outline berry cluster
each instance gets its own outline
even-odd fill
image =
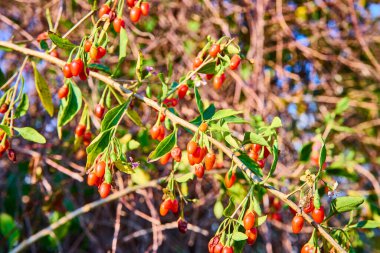
[[[233,253],[234,251],[233,247],[231,246],[224,246],[219,235],[212,237],[208,244],[208,249],[209,253]]]
[[[107,197],[109,194],[111,190],[111,184],[104,182],[104,177],[107,165],[105,161],[99,161],[94,167],[94,171],[90,173],[89,174],[87,180],[88,185],[91,186],[96,186],[98,187],[99,195],[103,198]]]
[[[144,2],[140,3],[140,1],[132,0],[127,0],[127,3],[130,8],[131,8],[130,13],[130,20],[135,23],[137,23],[142,15],[144,16],[148,16],[149,14],[150,6],[148,2]]]
[[[252,145],[248,145],[247,150],[248,148],[248,156],[258,164],[260,168],[263,168],[265,164],[266,159],[269,155],[270,153],[266,146],[263,147],[259,144],[250,144]]]
[[[254,211],[248,210],[250,211],[247,211],[243,219],[243,224],[245,229],[246,229],[245,233],[247,236],[247,244],[249,245],[253,245],[255,242],[257,238],[257,229],[255,226],[256,215]]]
[[[91,142],[92,138],[92,134],[89,130],[88,128],[87,130],[85,125],[80,123],[81,124],[78,124],[75,130],[75,136],[80,139],[83,140],[83,144],[87,147]]]
[[[220,89],[226,78],[224,72],[221,72],[214,76],[214,74],[206,74],[206,79],[210,81],[213,77],[214,78],[213,83],[213,85],[216,90]],[[209,49],[208,54],[211,58],[217,58],[219,54],[221,58],[222,56],[223,58],[223,52],[224,48],[222,49],[220,44],[218,43],[214,43]],[[234,54],[230,60],[230,63],[229,68],[232,70],[236,70],[238,67],[241,61],[240,55]],[[205,54],[206,53],[200,52],[201,56],[196,57],[193,62],[193,69],[195,70],[199,68],[203,63],[203,58],[208,55]],[[216,59],[217,65],[218,63],[218,59]]]
[[[319,208],[315,208],[314,202],[314,198],[312,196],[303,207],[303,211],[307,214],[311,213],[311,215],[315,222],[319,224],[323,222],[325,215],[324,209],[321,205]],[[292,221],[292,228],[294,233],[299,234],[302,229],[304,222],[304,218],[300,215],[302,214],[297,213],[294,217]]]
[[[15,162],[16,162],[16,153],[14,149],[10,148],[10,143],[5,133],[1,128],[0,131],[0,156],[1,158],[6,151],[7,151],[8,157],[10,161]]]

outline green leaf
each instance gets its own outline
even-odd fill
[[[151,179],[149,173],[148,173],[144,170],[140,168],[136,168],[134,172],[131,176],[131,178],[132,182],[138,185],[143,185],[149,183]]]
[[[4,74],[0,68],[0,87],[5,84],[7,80]]]
[[[275,117],[272,122],[270,126],[272,128],[277,128],[282,127],[282,122],[280,118],[279,117]]]
[[[136,73],[137,80],[140,82],[142,81],[142,74],[143,60],[144,60],[142,52],[139,49],[138,57],[136,65],[135,73]]]
[[[227,47],[227,52],[230,54],[239,54],[240,52],[240,47],[234,43],[230,43]]]
[[[29,101],[28,97],[26,93],[23,93],[21,99],[21,100],[17,107],[15,111],[15,117],[18,118],[24,115],[25,115],[28,110],[29,106]]]
[[[204,117],[203,115],[204,113],[204,106],[202,101],[198,90],[197,87],[194,87],[194,90],[196,102],[198,109],[200,113],[201,118],[203,121]]]
[[[123,116],[129,104],[129,100],[128,102],[122,104],[118,106],[113,108],[106,113],[103,120],[102,119],[101,128],[101,132],[105,131],[117,125],[119,125],[118,124]]]
[[[210,120],[217,120],[221,119],[238,114],[240,114],[243,112],[241,111],[236,111],[232,109],[222,109],[224,110],[220,110],[215,113]]]
[[[319,160],[319,166],[322,168],[325,162],[326,158],[326,150],[325,143],[322,139],[322,146],[320,151]]]
[[[104,151],[108,146],[110,142],[111,137],[112,137],[115,130],[116,129],[112,128],[106,131],[102,132],[94,139],[92,141],[86,150],[87,154],[87,159],[86,168],[92,167],[91,166],[98,155]]]
[[[215,108],[214,104],[212,104],[204,111],[203,118],[204,120],[208,120],[208,119],[212,118],[212,117],[215,113]],[[199,116],[197,117],[191,121],[189,122],[191,123],[198,126],[202,123],[202,119],[201,116]]]
[[[176,181],[180,183],[184,183],[188,181],[193,179],[194,177],[194,173],[190,172],[188,173],[183,175],[175,179]]]
[[[47,51],[49,48],[48,44],[47,44],[46,40],[41,40],[40,42],[40,46],[43,50]]]
[[[142,122],[140,117],[138,113],[134,110],[128,109],[127,111],[127,115],[132,121],[132,122],[138,126],[142,126]]]
[[[101,71],[105,73],[110,75],[111,73],[111,69],[107,66],[102,64],[96,63],[90,63],[89,65],[88,63],[88,68],[90,68],[92,70],[96,70]]]
[[[128,37],[125,28],[121,28],[120,33],[119,53],[119,62],[123,61],[125,58],[127,54]]]
[[[242,241],[247,239],[249,237],[246,234],[238,231],[234,232],[232,235],[232,239],[235,241]]]
[[[234,116],[230,116],[225,118],[224,117],[223,122],[227,123],[242,124],[248,123],[248,121],[240,117]]]
[[[257,144],[259,144],[263,146],[267,146],[268,148],[269,144],[262,136],[252,132],[250,134],[249,132],[249,137],[251,142]]]
[[[17,226],[15,221],[14,220],[9,214],[5,213],[1,213],[0,216],[0,233],[2,238],[7,240],[9,246],[12,247],[16,245],[19,239],[20,235],[20,230]]]
[[[350,211],[355,209],[361,205],[364,201],[364,198],[362,197],[342,196],[344,197],[339,197],[333,200],[330,205],[333,213],[341,213]]]
[[[155,150],[151,153],[150,154],[148,158],[149,162],[152,162],[157,160],[164,155],[171,151],[176,144],[177,140],[177,131],[173,131],[173,132],[163,139],[158,145]]]
[[[341,99],[337,104],[335,109],[335,113],[338,115],[341,114],[349,108],[349,103],[350,101],[348,97],[345,97]]]
[[[245,166],[257,176],[262,176],[262,171],[258,165],[258,164],[253,161],[247,154],[243,153],[237,157],[240,159]]]
[[[76,115],[80,110],[82,105],[82,95],[80,90],[71,80],[67,83],[69,90],[69,92],[67,98],[66,103],[63,104],[63,107],[60,107],[60,111],[58,117],[58,126],[61,127],[65,125],[71,121]]]
[[[127,163],[123,161],[119,160],[118,160],[114,163],[116,167],[119,171],[120,171],[127,174],[133,174],[134,172],[134,171],[131,166]]]
[[[141,146],[140,142],[137,141],[133,139],[131,139],[127,144],[128,150],[134,150],[140,147]]]
[[[354,224],[350,225],[349,228],[362,228],[369,229],[380,228],[380,223],[379,221],[371,220],[364,220]]]
[[[262,216],[258,217],[259,218],[255,220],[257,221],[255,222],[257,227],[262,225],[266,220],[267,219],[267,215]]]
[[[14,127],[14,128],[21,136],[23,138],[26,140],[34,142],[43,144],[46,143],[46,138],[34,129],[30,127],[21,127],[23,128]]]
[[[223,207],[224,209],[222,202],[220,201],[216,201],[216,202],[213,209],[215,217],[218,219],[220,219],[223,215]],[[191,174],[193,174],[192,172]]]
[[[299,159],[301,162],[305,162],[309,161],[312,150],[313,142],[310,142],[302,146],[301,150],[300,151]]]
[[[45,80],[38,71],[35,62],[32,62],[33,70],[34,70],[35,82],[36,89],[43,106],[50,116],[53,116],[54,112],[54,106],[52,101],[52,97],[48,86]]]
[[[69,40],[65,38],[63,38],[57,34],[50,31],[48,33],[49,37],[54,44],[58,47],[63,49],[71,51],[76,45],[74,44]]]
[[[276,140],[273,146],[273,153],[272,151],[273,157],[273,161],[269,172],[265,180],[262,181],[262,183],[265,183],[273,174],[276,168],[278,159],[278,144]]]
[[[223,214],[226,217],[230,217],[233,213],[235,209],[235,205],[234,205],[232,197],[231,199],[230,197],[229,202],[226,208],[224,209]]]
[[[200,73],[207,74],[216,74],[216,64],[215,62],[211,62],[205,65],[197,71]]]
[[[225,140],[228,144],[237,149],[239,149],[239,145],[237,141],[229,134],[225,136]]]
[[[0,129],[4,130],[4,131],[7,135],[8,136],[12,136],[12,134],[9,126],[1,125],[0,124]]]
[[[74,44],[66,38],[63,38],[57,34],[54,33],[50,31],[49,30],[48,35],[49,37],[56,46],[63,49],[71,51],[76,45]]]

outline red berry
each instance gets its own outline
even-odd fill
[[[205,160],[205,166],[206,170],[211,170],[213,167],[215,163],[216,157],[214,153],[208,153],[207,155],[206,153]]]
[[[207,80],[211,80],[214,76],[214,74],[206,74],[206,78]]]
[[[71,78],[72,76],[71,67],[71,63],[66,63],[63,68],[62,70],[63,72],[64,77],[67,78]]]
[[[105,161],[100,161],[100,162],[96,164],[94,172],[97,177],[99,178],[103,178],[103,177],[105,173],[106,165]]]
[[[304,219],[301,215],[297,214],[297,216],[296,214],[292,220],[292,227],[293,233],[298,234],[302,229],[304,223]]]
[[[110,10],[111,10],[109,6],[105,4],[103,5],[102,6],[99,11],[99,18],[101,18],[104,16],[102,15],[109,14]]]
[[[134,0],[127,0],[127,5],[130,7],[134,7],[136,1]]]
[[[160,125],[162,126],[159,126],[160,133],[158,137],[157,136],[157,140],[162,141],[164,139],[165,135],[165,130],[164,126]]]
[[[195,175],[199,178],[202,178],[204,174],[204,166],[201,164],[195,164],[194,166],[195,172],[194,170]]]
[[[188,86],[185,84],[181,85],[178,89],[178,98],[181,99],[185,97],[188,90]]]
[[[220,242],[214,247],[214,251],[212,252],[217,253],[222,253],[223,247],[224,247],[222,243]]]
[[[178,104],[178,100],[174,98],[171,100],[171,103],[173,107],[177,105]]]
[[[238,55],[234,55],[231,59],[230,64],[230,69],[233,70],[237,69],[239,65],[241,60],[239,56]]]
[[[111,189],[111,185],[105,182],[104,182],[100,185],[99,189],[99,193],[101,198],[106,198],[109,194]]]
[[[187,145],[187,152],[190,154],[194,154],[198,146],[196,142],[192,141],[190,141]]]
[[[48,38],[48,33],[47,32],[43,32],[39,34],[36,39],[39,43],[43,40],[47,40]]]
[[[266,159],[269,155],[270,153],[267,147],[264,147],[264,150],[263,159]]]
[[[95,61],[96,60],[98,59],[98,48],[93,45],[90,49],[89,54],[91,59]]]
[[[324,218],[324,209],[325,208],[321,207],[318,209],[314,209],[312,212],[312,216],[315,222],[319,224],[323,222]]]
[[[177,199],[175,199],[173,200],[172,201],[171,211],[175,214],[178,212],[178,206],[179,208]]]
[[[303,211],[308,214],[309,213],[313,211],[314,209],[314,199],[312,196],[303,208]]]
[[[273,206],[276,211],[277,209],[277,211],[281,209],[282,205],[280,200],[278,198],[274,198],[272,202],[273,202],[272,205]]]
[[[166,154],[160,158],[160,162],[162,165],[166,165],[169,161],[171,157],[171,153],[170,152]]]
[[[66,98],[69,92],[69,90],[67,86],[68,85],[65,85],[61,87],[58,91],[58,95],[59,99],[61,99]]]
[[[214,58],[217,56],[220,51],[220,46],[219,44],[215,44],[213,45],[212,45],[209,51],[209,55]]]
[[[188,160],[190,165],[194,165],[195,164],[195,160],[193,154],[189,154],[188,152]]]
[[[102,119],[104,115],[105,109],[105,107],[103,105],[99,104],[97,104],[95,108],[95,115],[97,118]]]
[[[223,251],[222,249],[222,253],[234,253],[233,247],[231,246],[224,246]]]
[[[106,53],[106,49],[102,47],[98,47],[97,59],[100,59],[104,57]]]
[[[155,126],[154,125],[150,131],[150,134],[152,138],[153,139],[157,139],[160,134],[160,126],[156,125]]]
[[[181,149],[178,147],[174,147],[171,151],[171,155],[176,162],[180,162],[181,161],[182,153]]]
[[[166,216],[166,214],[167,214],[170,209],[171,211],[172,205],[172,201],[169,199],[167,199],[163,201],[160,206],[160,215],[162,216]]]
[[[85,133],[83,137],[83,142],[85,146],[88,146],[91,142],[92,137],[92,133],[89,131],[85,132]]]
[[[125,23],[123,19],[118,17],[113,21],[113,27],[116,32],[119,33],[121,29],[121,27],[125,28]]]
[[[84,72],[83,70],[79,75],[79,78],[83,81],[87,80],[87,78],[89,75],[89,70],[90,72],[89,68],[86,68]]]
[[[92,42],[88,40],[86,40],[84,44],[84,51],[86,52],[90,52],[90,50],[92,46]]]
[[[82,72],[83,72],[84,65],[82,60],[80,59],[74,59],[76,60],[72,61],[70,68],[71,70],[72,76],[77,76]]]
[[[265,165],[265,160],[263,159],[261,159],[257,161],[258,166],[261,168],[263,168]]]
[[[255,215],[252,211],[248,211],[245,215],[243,219],[243,224],[245,229],[248,230],[252,228],[253,226],[254,228],[255,222]]]
[[[229,172],[227,172],[225,176],[225,184],[227,188],[233,187],[232,186],[236,180],[236,177],[234,172],[233,171],[229,177]]]
[[[248,230],[246,230],[245,234],[246,234],[248,238],[247,237],[247,242],[249,245],[253,245],[255,242],[257,238],[257,229],[254,227]]]
[[[4,145],[0,143],[0,153],[4,153],[10,146],[10,144],[8,140],[5,140],[5,141]],[[2,143],[2,140],[1,141]]]
[[[90,186],[94,186],[96,185],[98,181],[98,177],[94,174],[96,173],[90,173],[87,178],[87,184]]]
[[[86,126],[82,124],[79,124],[76,128],[75,133],[77,137],[79,137],[83,136],[86,129]]]
[[[131,21],[135,23],[139,21],[141,14],[141,8],[135,6],[135,7],[132,8],[130,12],[130,17]]]
[[[17,158],[16,160],[16,153],[14,149],[8,149],[8,159],[13,162],[16,162]]]
[[[50,52],[50,55],[56,58],[59,58],[59,55],[57,51],[55,50],[54,50]]]
[[[0,108],[0,113],[3,114],[7,112],[9,107],[9,105],[5,103],[1,105]]]
[[[225,75],[224,73],[219,76],[215,76],[213,81],[213,85],[216,90],[220,89],[225,79]]]
[[[220,239],[220,237],[218,236],[214,236],[216,237],[211,238],[208,244],[208,247],[209,253],[213,253],[214,251],[215,246],[219,243]]]
[[[147,16],[148,16],[149,12],[150,6],[148,2],[142,2],[141,5],[141,11],[142,15]]]
[[[194,59],[193,64],[193,68],[194,70],[198,68],[203,62],[204,61],[200,58],[198,57]]]
[[[258,153],[259,154],[262,148],[263,147],[259,144],[253,144],[252,147],[252,152]]]
[[[201,123],[201,125],[199,126],[199,130],[202,132],[205,132],[207,130],[208,126],[209,125],[205,122]]]
[[[178,230],[182,233],[186,233],[187,231],[187,225],[188,225],[187,221],[181,218],[179,218],[177,222],[178,224]]]

